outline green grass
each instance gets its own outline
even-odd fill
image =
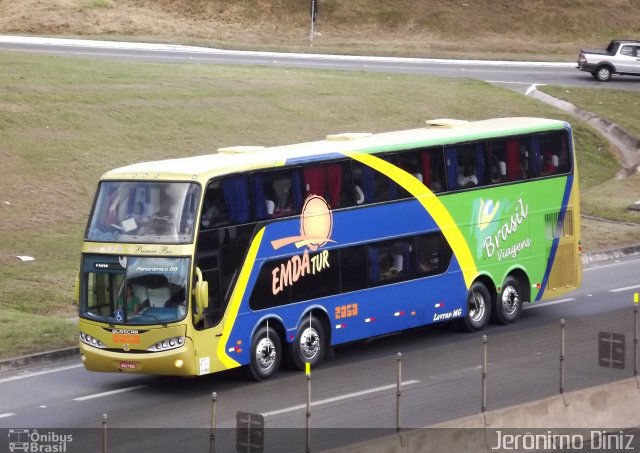
[[[540,116],[569,120],[574,124],[583,190],[608,180],[619,168],[607,152],[608,143],[591,128],[534,99],[478,81],[362,72],[319,71],[218,65],[137,63],[0,52],[0,135],[0,235],[0,314],[5,322],[0,333],[1,358],[76,344],[76,327],[66,319],[75,316],[74,290],[84,229],[98,178],[108,169],[133,162],[210,153],[223,146],[284,144],[321,138],[330,133],[361,131],[376,132],[422,126],[426,119],[446,117],[472,120],[500,116]],[[19,262],[15,255],[32,255],[37,261]]]
[[[599,116],[617,124],[630,134],[636,137],[640,137],[640,91],[626,90],[583,88],[560,86],[538,86],[538,90],[542,91],[550,95],[568,102],[587,111],[598,112]],[[630,83],[640,83],[640,79],[629,78]]]

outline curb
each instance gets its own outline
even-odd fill
[[[617,259],[640,254],[640,245],[636,245],[634,246],[629,246],[611,250],[603,251],[590,252],[585,254],[582,254],[581,259],[582,263],[585,264],[604,261],[609,260]]]
[[[5,371],[23,368],[36,365],[46,364],[74,357],[79,357],[79,346],[57,350],[38,353],[0,360],[0,373]]]

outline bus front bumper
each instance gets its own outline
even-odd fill
[[[136,353],[99,349],[80,343],[80,351],[82,362],[87,370],[101,372],[121,372],[125,373],[176,376],[195,376],[199,373],[195,365],[195,356],[192,340],[186,337],[184,345],[179,348],[158,352],[142,352]]]

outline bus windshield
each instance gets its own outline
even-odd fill
[[[105,181],[100,184],[96,201],[85,236],[86,240],[106,242],[163,243],[187,243],[192,241],[200,189],[199,185],[193,183],[125,181]]]
[[[87,276],[86,284],[88,297],[82,303],[81,312],[84,317],[120,325],[137,325],[164,324],[181,320],[186,314],[187,279],[190,259],[184,258],[116,257],[94,255],[86,258],[84,265]]]

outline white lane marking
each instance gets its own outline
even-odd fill
[[[0,418],[4,418],[8,417],[13,416],[16,414],[14,413],[2,413],[1,415],[0,413]]]
[[[640,288],[640,284],[637,284],[639,285],[635,285],[621,288],[612,289],[608,291],[615,293],[620,292],[621,292],[633,289]]]
[[[389,385],[383,386],[338,396],[318,401],[312,402],[310,406],[317,406],[348,399],[392,389],[396,388],[396,384],[391,384]],[[262,414],[264,417],[271,416],[294,411],[306,408],[306,404],[302,404],[298,405],[263,413]],[[408,380],[401,383],[404,386],[415,384],[421,382],[417,380]]]
[[[82,367],[82,364],[74,365],[45,370],[36,372],[30,372],[27,374],[23,374],[6,378],[0,379],[0,383],[23,379],[47,374],[56,372],[63,371],[70,369]]]
[[[567,299],[562,299],[550,302],[543,303],[532,305],[528,305],[523,307],[523,309],[528,310],[526,309],[531,309],[549,306],[559,304],[576,300],[577,299],[571,298],[565,298]]]
[[[584,271],[582,272],[588,272],[590,271],[602,269],[615,266],[623,265],[631,263],[635,263],[640,262],[640,259],[635,259],[633,260],[617,261],[614,263],[602,265],[595,265],[594,267],[590,267],[582,270]]]
[[[83,401],[96,398],[122,393],[146,387],[146,385],[139,385],[115,390],[86,396],[72,399],[75,401]]]
[[[536,91],[537,87],[537,84],[533,84],[526,90],[525,95],[528,96],[531,92]]]

